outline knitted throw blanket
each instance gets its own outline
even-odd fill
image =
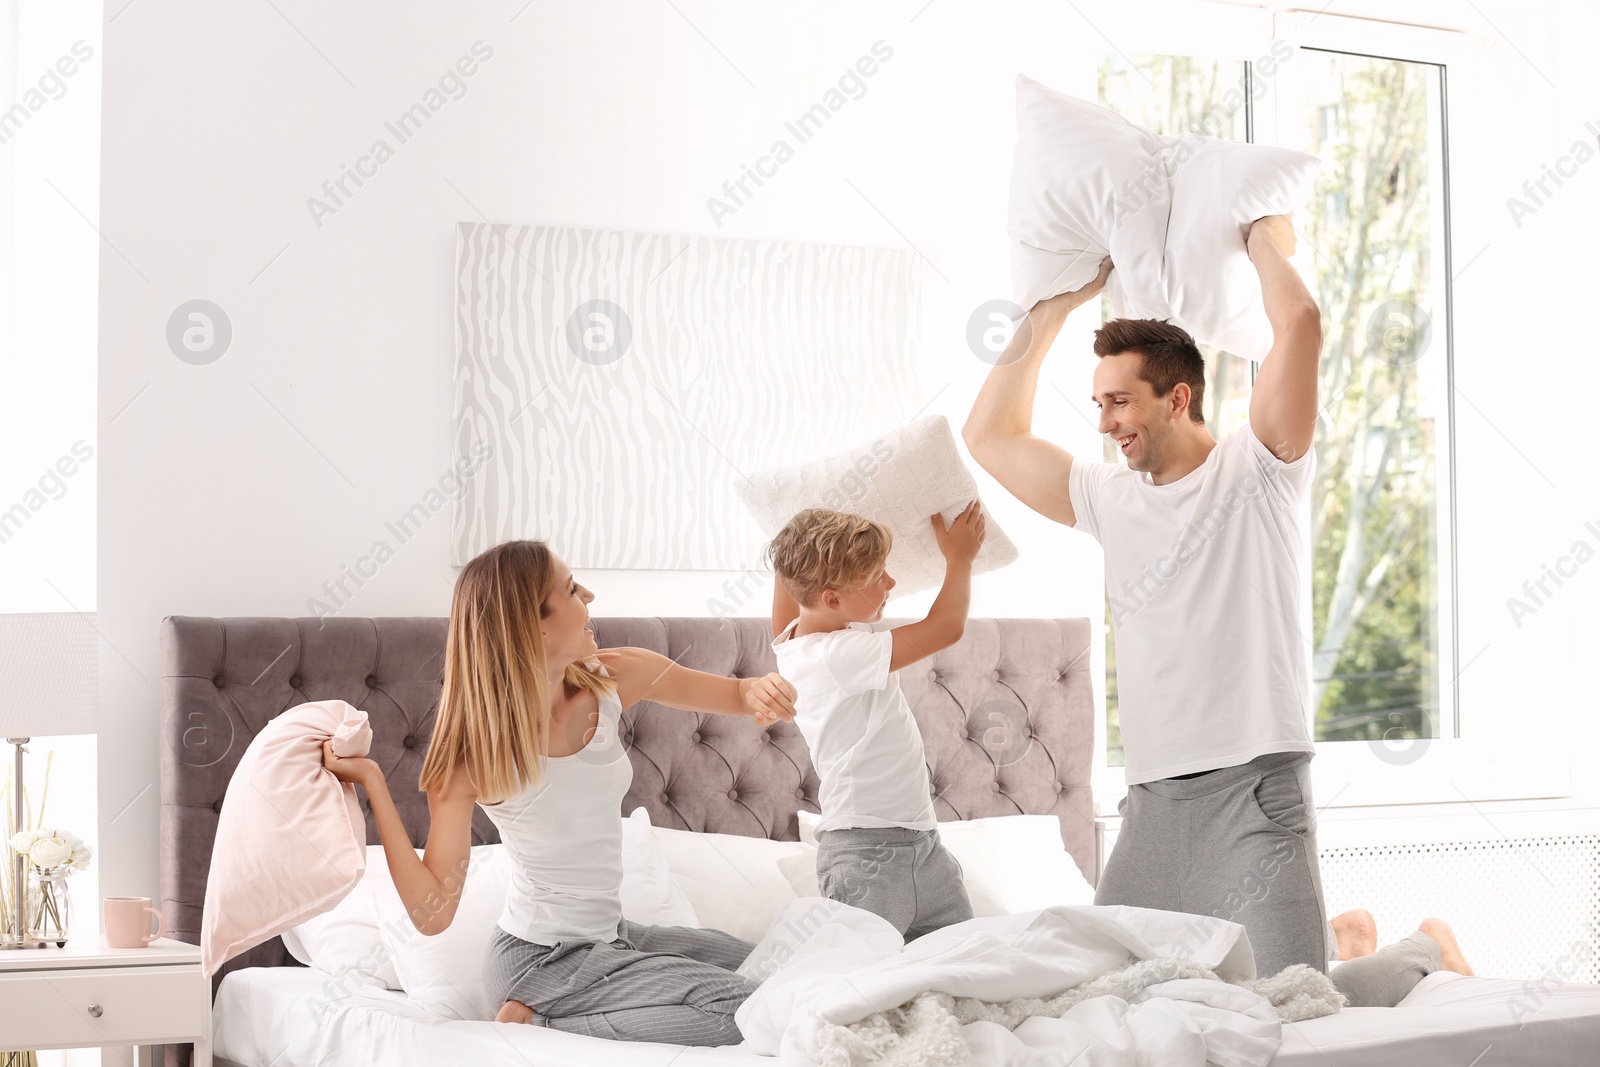
[[[1221,980],[1216,973],[1181,957],[1160,957],[1134,962],[1047,998],[1026,998],[996,1003],[935,992],[923,993],[903,1005],[847,1025],[824,1024],[819,1050],[822,1067],[853,1067],[864,1064],[886,1067],[976,1067],[959,1028],[970,1022],[987,1021],[1013,1029],[1032,1016],[1059,1017],[1081,1002],[1108,995],[1131,1000],[1148,987],[1177,979]],[[1262,996],[1275,1008],[1282,1022],[1297,1022],[1333,1014],[1346,1004],[1327,976],[1305,965],[1295,965],[1267,978],[1231,983]]]

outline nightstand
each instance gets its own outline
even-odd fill
[[[162,938],[141,949],[107,948],[99,936],[69,941],[64,948],[0,950],[0,1050],[135,1047],[136,1064],[153,1063],[154,1045],[194,1044],[193,1067],[211,1067],[211,984],[201,971],[199,946]],[[126,1064],[126,1056],[108,1052],[106,1063]]]

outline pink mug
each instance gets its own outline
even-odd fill
[[[160,912],[152,907],[151,897],[106,897],[104,903],[105,943],[110,948],[144,948],[165,934],[164,919]],[[149,933],[149,915],[155,915],[157,928],[154,934]]]

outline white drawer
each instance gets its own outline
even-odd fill
[[[150,1044],[201,1036],[209,984],[197,968],[164,968],[142,967],[0,975],[0,1048],[51,1048],[108,1045]],[[99,1017],[90,1014],[92,1005],[99,1005]]]

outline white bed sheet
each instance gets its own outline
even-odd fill
[[[689,1050],[675,1045],[606,1042],[541,1028],[440,1020],[411,1005],[402,993],[373,989],[343,990],[318,970],[295,967],[240,969],[223,979],[214,1008],[214,1053],[242,1067],[368,1067],[372,1064],[427,1067],[440,1063],[517,1062],[539,1067],[772,1067],[776,1060],[733,1048]],[[1274,1067],[1584,1067],[1600,1060],[1600,985],[1547,985],[1531,994],[1522,982],[1440,973],[1425,978],[1398,1009],[1349,1009],[1329,1017],[1284,1027],[1283,1045],[1272,1062]]]

